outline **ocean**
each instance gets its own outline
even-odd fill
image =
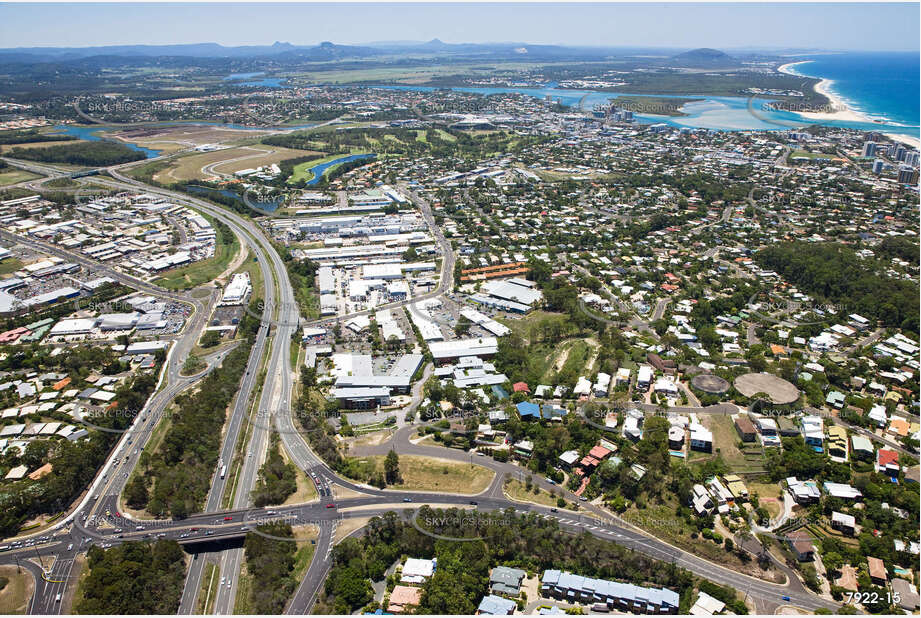
[[[888,124],[915,127],[919,127],[919,97],[921,64],[918,52],[846,52],[837,54],[805,55],[790,61],[805,60],[809,61],[790,68],[791,72],[810,77],[833,80],[830,90],[841,98],[849,107],[870,117]]]

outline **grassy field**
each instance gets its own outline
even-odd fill
[[[314,500],[317,496],[316,488],[313,482],[302,469],[295,464],[295,476],[297,487],[296,491],[287,498],[282,505],[301,504]],[[282,457],[288,462],[290,462],[290,458],[283,445],[281,447]]]
[[[240,273],[245,272],[249,273],[251,286],[253,291],[251,297],[254,300],[262,299],[264,294],[264,279],[258,262],[254,261],[252,252],[248,250],[248,254],[243,263],[235,272]]]
[[[525,484],[515,479],[507,481],[504,487],[504,492],[511,500],[548,506],[553,507],[557,507],[557,498],[546,491],[538,488],[538,493],[534,493],[533,489],[528,491]]]
[[[314,553],[316,546],[314,542],[318,537],[319,531],[317,527],[313,525],[305,526],[294,526],[292,530],[295,537],[299,542],[295,555],[294,578],[300,581],[308,569]]]
[[[34,587],[34,582],[28,571],[24,570],[20,573],[17,572],[17,567],[13,565],[0,565],[0,576],[8,580],[6,584],[0,592],[0,614],[26,614]]]
[[[6,186],[22,182],[36,179],[41,177],[40,175],[27,171],[16,168],[11,168],[0,171],[0,186]]]
[[[715,414],[704,417],[704,423],[714,433],[714,450],[719,452],[726,464],[735,472],[756,472],[764,469],[764,458],[760,445],[746,445],[742,451],[738,448],[739,436],[735,429],[732,418],[727,415]],[[695,461],[695,457],[689,461]]]
[[[208,563],[204,569],[200,589],[196,603],[196,614],[206,615],[211,613],[216,599],[216,588],[219,584],[218,576],[219,572],[217,566],[213,563]]]
[[[487,488],[496,474],[491,470],[475,464],[463,463],[428,457],[404,455],[399,457],[399,466],[402,479],[401,483],[389,487],[393,489],[427,491],[460,494],[477,494]],[[376,470],[383,471],[384,456],[371,456],[360,460],[374,466]]]
[[[747,481],[745,482],[750,494],[758,494],[761,504],[770,514],[772,518],[780,515],[783,509],[782,502],[778,497],[781,493],[781,489],[778,483]]]
[[[19,259],[10,257],[0,262],[0,275],[10,274],[22,268],[23,262]]]
[[[240,244],[235,235],[229,245],[220,243],[220,235],[218,235],[218,243],[215,248],[214,256],[179,268],[168,271],[163,275],[155,280],[154,283],[171,290],[179,290],[192,288],[215,279],[225,271],[230,263],[240,250]],[[205,215],[208,219],[214,224],[213,219]]]

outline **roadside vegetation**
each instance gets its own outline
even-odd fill
[[[76,614],[175,614],[179,607],[185,576],[186,555],[176,541],[161,540],[153,543],[130,542],[104,550],[95,544],[88,551],[89,572],[81,584],[82,597],[73,609]]]

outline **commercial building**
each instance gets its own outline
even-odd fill
[[[429,349],[436,363],[441,363],[471,356],[476,356],[482,358],[490,358],[498,352],[498,340],[494,337],[484,337],[449,341],[429,341]]]

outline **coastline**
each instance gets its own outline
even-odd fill
[[[829,108],[834,111],[819,112],[801,111],[795,112],[802,117],[811,120],[861,122],[870,123],[874,121],[864,114],[849,107],[842,98],[831,90],[834,80],[822,78],[813,88],[815,92],[824,96],[830,101]],[[783,74],[800,77],[806,77],[792,70],[794,66],[811,62],[811,60],[804,60],[785,64],[778,67],[777,71]]]
[[[917,137],[909,135],[893,133],[884,133],[882,134],[894,141],[902,143],[917,149],[921,149],[921,140]]]

